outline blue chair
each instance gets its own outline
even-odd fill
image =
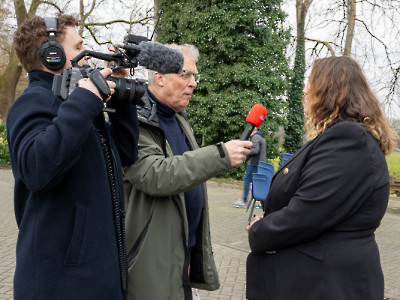
[[[281,153],[281,160],[279,164],[279,166],[283,165],[287,160],[289,160],[292,155],[292,154],[285,153]]]
[[[254,173],[253,175],[252,192],[252,199],[249,203],[247,208],[247,212],[249,209],[251,205],[251,207],[249,217],[248,222],[249,220],[249,224],[251,223],[251,219],[253,214],[256,203],[256,201],[260,201],[263,204],[268,194],[270,188],[272,176],[270,176],[263,174],[258,173]]]
[[[272,178],[275,173],[275,170],[273,164],[265,162],[260,161],[258,165],[257,172],[257,173],[261,174],[265,174],[266,175],[270,178]]]

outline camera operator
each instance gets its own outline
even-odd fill
[[[126,214],[126,225],[129,273],[128,300],[159,299],[172,299],[177,300],[192,299],[191,287],[209,290],[219,289],[219,281],[211,247],[206,180],[243,162],[252,145],[250,141],[233,140],[226,143],[220,143],[202,148],[198,146],[184,110],[187,106],[198,81],[198,77],[196,63],[199,57],[198,49],[192,45],[168,45],[182,52],[184,59],[183,70],[178,74],[149,72],[149,87],[142,100],[146,104],[138,109],[140,130],[138,158],[134,164],[125,169]]]
[[[122,166],[132,164],[137,156],[138,126],[135,105],[127,101],[115,103],[112,98],[106,102],[108,107],[115,109],[115,113],[109,114],[109,122],[105,121],[103,111],[105,98],[89,78],[80,79],[77,86],[64,102],[52,92],[53,77],[71,65],[70,60],[83,50],[83,41],[75,27],[78,23],[74,16],[60,14],[57,18],[43,18],[36,16],[27,20],[19,27],[14,36],[15,50],[29,77],[29,86],[14,104],[8,114],[7,123],[7,135],[13,172],[15,179],[15,215],[19,230],[16,254],[16,268],[14,282],[14,300],[41,299],[125,299],[127,273],[124,228]],[[104,69],[100,72],[103,78],[111,74],[111,69]],[[112,94],[116,83],[108,82]],[[85,58],[80,64],[86,63]]]

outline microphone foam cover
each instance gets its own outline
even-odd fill
[[[267,109],[263,106],[259,104],[254,104],[246,118],[246,122],[249,123],[253,124],[256,127],[262,126],[261,125],[267,113]]]
[[[139,64],[151,70],[159,72],[163,74],[174,73],[180,73],[182,70],[184,62],[183,54],[179,51],[174,49],[169,48],[160,43],[156,42],[142,42],[138,44],[140,52],[137,57]]]

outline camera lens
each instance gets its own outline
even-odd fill
[[[118,101],[128,101],[136,105],[141,105],[142,101],[141,99],[146,90],[146,84],[144,80],[136,79],[130,79],[108,76],[107,79],[112,81],[116,83],[115,93],[112,95],[112,99]]]

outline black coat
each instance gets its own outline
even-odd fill
[[[249,231],[250,254],[247,261],[247,295],[250,300],[266,299],[271,300],[287,300],[291,299],[306,300],[383,300],[383,277],[378,249],[374,236],[387,207],[389,192],[389,177],[385,157],[375,138],[360,125],[350,122],[343,122],[333,126],[303,147],[284,165],[278,171],[273,179],[270,191],[266,201],[266,210],[264,218],[254,224]]]
[[[15,180],[15,214],[19,230],[16,253],[16,268],[14,282],[14,300],[41,299],[45,300],[54,299],[60,300],[83,299],[124,299],[121,278],[127,277],[123,233],[123,187],[121,161],[125,166],[131,164],[137,157],[138,126],[135,106],[131,104],[120,104],[115,113],[110,115],[111,127],[107,127],[102,113],[103,103],[95,94],[82,88],[76,88],[65,102],[51,92],[53,75],[42,71],[29,72],[29,86],[20,98],[16,100],[8,115],[7,130],[12,167]],[[108,166],[103,145],[107,146],[110,161]]]

